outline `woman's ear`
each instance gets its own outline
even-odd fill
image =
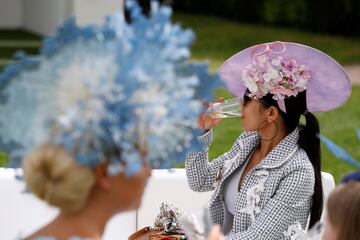
[[[268,122],[272,122],[276,120],[279,116],[279,112],[278,108],[277,108],[274,106],[270,106],[268,109],[268,113],[267,120]]]
[[[108,163],[101,163],[97,165],[94,170],[94,174],[96,178],[96,184],[100,187],[105,189],[109,189],[111,185],[110,180],[110,178],[107,172]]]

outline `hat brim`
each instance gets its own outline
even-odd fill
[[[296,43],[284,42],[284,45],[286,50],[279,55],[286,59],[294,59],[301,64],[308,66],[311,74],[311,77],[307,84],[307,109],[311,112],[326,112],[339,107],[345,103],[351,94],[351,82],[341,65],[328,55],[318,50],[308,46]],[[232,56],[221,65],[218,71],[220,77],[224,82],[230,92],[237,96],[243,96],[246,90],[246,88],[242,79],[242,71],[244,68],[252,63],[254,51],[260,46],[265,44],[261,44],[247,48]]]

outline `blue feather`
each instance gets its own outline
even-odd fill
[[[322,143],[324,143],[324,144],[335,157],[348,163],[358,168],[360,168],[360,163],[358,162],[344,150],[329,139],[323,135],[320,134],[319,137]]]
[[[103,26],[91,25],[79,28],[74,18],[70,18],[59,28],[54,36],[45,38],[38,56],[29,56],[18,52],[16,62],[7,66],[0,78],[0,148],[5,149],[13,159],[19,160],[30,151],[42,144],[49,142],[63,146],[75,157],[79,164],[94,167],[105,157],[104,153],[112,152],[108,160],[115,167],[110,169],[122,169],[118,163],[125,163],[124,173],[131,175],[139,170],[143,160],[139,153],[139,148],[147,147],[148,151],[147,160],[151,166],[167,168],[184,161],[186,152],[202,148],[196,140],[197,118],[202,111],[202,100],[212,100],[213,90],[221,85],[217,74],[210,74],[207,64],[190,62],[190,47],[195,38],[194,34],[191,30],[183,29],[180,25],[171,23],[172,9],[152,1],[150,17],[143,15],[140,7],[136,1],[125,1],[132,19],[130,24],[125,21],[123,15],[119,13],[108,16]],[[114,149],[118,149],[122,153],[120,158]],[[22,147],[17,149],[11,148],[15,144]],[[140,146],[143,142],[147,142],[147,146]]]

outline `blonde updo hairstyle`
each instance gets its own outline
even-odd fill
[[[28,187],[36,196],[53,206],[57,207],[66,212],[75,212],[81,209],[85,204],[89,194],[95,182],[95,177],[91,168],[77,164],[75,159],[70,155],[68,153],[64,147],[46,144],[41,146],[29,154],[25,159],[23,168],[25,180]]]

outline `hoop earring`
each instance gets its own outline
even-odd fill
[[[261,136],[260,131],[264,124],[265,123],[267,123],[267,121],[265,120],[259,124],[257,131],[259,133],[261,140],[265,141],[269,141],[273,140],[276,136],[278,132],[279,128],[278,129],[278,124],[275,122],[268,122],[274,124],[275,128],[275,133],[273,137],[266,139],[265,139]]]

